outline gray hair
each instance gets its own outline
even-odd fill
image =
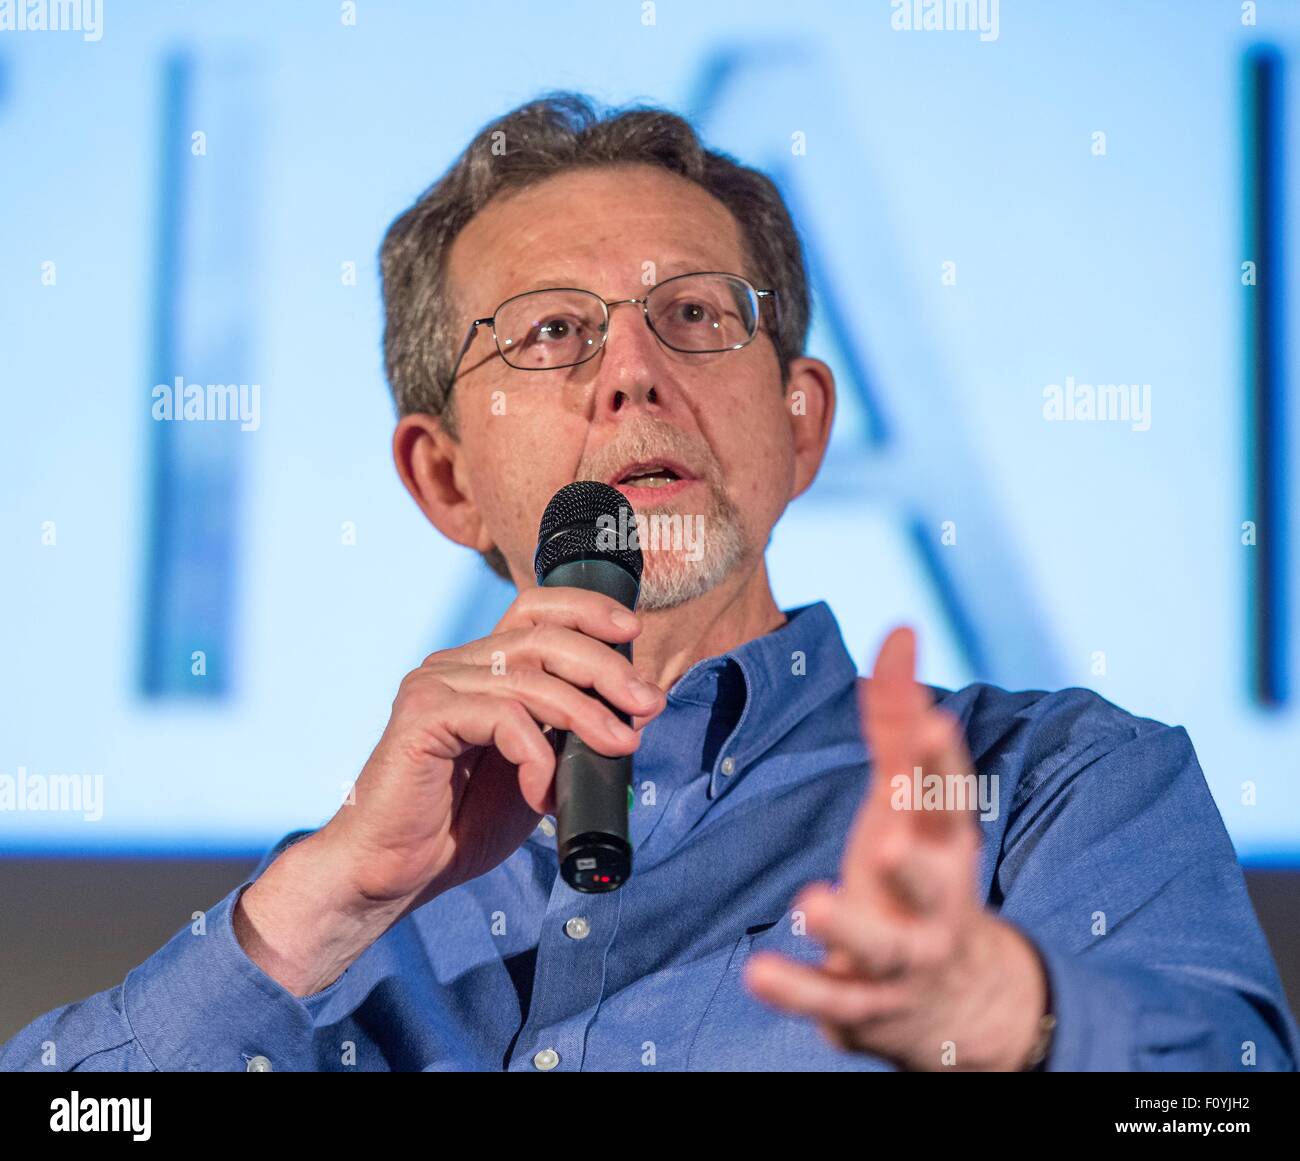
[[[740,272],[778,291],[778,322],[772,333],[784,385],[788,380],[790,361],[802,355],[811,312],[803,248],[787,207],[771,178],[723,153],[707,149],[687,119],[666,110],[641,105],[599,113],[590,98],[575,92],[553,92],[508,112],[481,129],[448,171],[390,225],[379,251],[385,311],[384,365],[399,416],[421,412],[435,416],[454,439],[456,420],[449,380],[468,319],[458,316],[447,280],[450,247],[464,226],[497,195],[531,186],[568,170],[601,165],[636,163],[655,165],[689,179],[727,206],[738,225],[749,270]],[[510,577],[499,549],[484,556],[499,576]]]

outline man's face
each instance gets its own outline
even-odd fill
[[[498,356],[488,328],[483,326],[462,362],[454,393],[460,448],[455,474],[519,583],[529,583],[540,515],[556,489],[577,479],[598,479],[619,486],[639,516],[661,516],[659,546],[643,544],[642,608],[669,607],[701,594],[762,555],[775,522],[794,493],[796,472],[791,422],[772,339],[763,331],[742,349],[693,355],[669,350],[647,328],[639,304],[611,307],[608,340],[595,358],[577,366],[540,371],[512,369]],[[453,299],[466,319],[488,316],[511,295],[548,286],[589,289],[607,300],[643,297],[651,285],[681,273],[718,270],[756,279],[745,261],[739,229],[727,208],[693,183],[652,166],[624,165],[571,171],[493,201],[464,228],[451,248],[449,273]]]

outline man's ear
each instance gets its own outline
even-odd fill
[[[812,483],[821,465],[829,439],[835,409],[836,391],[833,373],[825,362],[811,357],[800,357],[791,361],[785,400],[793,438],[795,455],[795,476],[791,499],[803,493]]]
[[[414,413],[400,418],[393,436],[393,457],[400,479],[430,522],[452,541],[486,553],[495,546],[484,526],[466,480],[462,447],[433,415]]]

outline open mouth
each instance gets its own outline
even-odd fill
[[[663,488],[663,486],[681,478],[672,468],[661,467],[657,468],[637,468],[616,479],[616,484],[622,484],[631,488]]]
[[[662,461],[650,461],[629,465],[608,482],[614,485],[629,488],[645,488],[650,489],[666,487],[674,483],[692,478],[680,466]]]

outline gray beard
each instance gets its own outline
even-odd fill
[[[702,437],[689,435],[662,421],[640,418],[621,431],[618,440],[599,455],[580,463],[577,478],[606,479],[606,473],[631,460],[649,460],[660,454],[680,454],[685,461],[700,468],[709,494],[703,513],[682,513],[672,502],[647,507],[635,515],[651,520],[655,516],[676,522],[677,535],[668,540],[642,537],[643,570],[638,607],[649,611],[678,607],[708,592],[722,582],[744,557],[747,547],[741,515],[727,495],[718,462]],[[699,535],[689,542],[681,533],[684,521]]]
[[[674,608],[702,596],[720,584],[735,568],[744,556],[745,542],[738,513],[725,494],[716,489],[711,489],[713,501],[699,528],[700,551],[697,559],[690,559],[690,554],[680,545],[661,542],[656,548],[651,537],[643,538],[641,546],[644,564],[637,609],[650,611]],[[639,514],[651,518],[655,516],[675,515],[670,506],[663,510],[649,509]],[[697,521],[697,514],[680,514],[682,520]]]

